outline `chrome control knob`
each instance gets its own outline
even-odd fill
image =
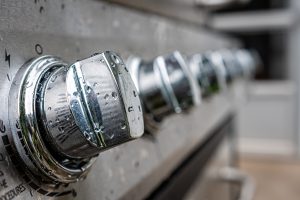
[[[227,83],[231,83],[232,82],[237,78],[243,76],[243,70],[235,56],[233,51],[228,49],[224,49],[220,50],[220,55],[221,53],[222,57],[226,71],[226,79]]]
[[[172,113],[179,113],[190,108],[192,106],[200,103],[200,90],[189,69],[186,62],[183,57],[179,52],[174,52],[164,56],[160,56],[150,62],[145,62],[141,59],[136,57],[132,57],[128,59],[127,63],[129,70],[138,89],[139,94],[142,100],[142,103],[146,112],[145,119],[146,128],[152,125],[155,126],[166,116]]]
[[[236,59],[242,69],[243,73],[244,76],[249,78],[250,77],[254,74],[256,69],[257,69],[260,64],[260,60],[259,56],[255,51],[251,51],[244,49],[239,49],[234,52],[234,54]]]
[[[23,66],[16,76],[10,95],[10,122],[17,122],[17,126],[12,125],[12,132],[14,143],[22,161],[29,168],[31,173],[55,181],[67,183],[76,181],[85,176],[92,163],[94,157],[102,151],[141,136],[144,130],[142,110],[138,93],[127,69],[120,57],[112,52],[104,52],[76,62],[72,65],[68,65],[60,59],[52,56],[44,56],[33,60]]]
[[[222,57],[218,54],[214,52],[206,52],[208,53],[200,54],[196,54],[190,57],[189,62],[189,67],[198,83],[201,89],[201,93],[202,97],[206,97],[211,95],[222,90],[226,89],[226,72],[225,67],[222,60]]]
[[[75,63],[66,70],[62,68],[51,75],[45,84],[44,89],[43,103],[39,106],[41,115],[44,121],[43,125],[51,142],[57,150],[71,157],[89,157],[95,155],[104,149],[111,147],[130,139],[138,137],[143,133],[140,103],[136,90],[130,78],[130,76],[119,57],[112,53],[103,53]]]
[[[229,74],[224,63],[223,55],[219,52],[217,51],[213,51],[211,52],[207,52],[206,55],[210,61],[212,65],[216,71],[219,86],[222,92],[227,90],[227,80],[229,76]]]

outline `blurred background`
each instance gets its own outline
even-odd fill
[[[209,25],[212,29],[231,35],[240,39],[245,47],[256,49],[260,54],[263,65],[256,73],[254,81],[249,86],[248,100],[247,104],[238,110],[237,127],[239,152],[241,157],[240,162],[241,168],[253,176],[257,185],[254,199],[269,199],[299,199],[300,167],[299,157],[300,149],[300,133],[299,120],[300,110],[299,87],[300,69],[299,64],[300,32],[299,25],[300,1],[294,0],[253,0],[247,2],[242,6],[236,4],[223,9],[218,9],[213,11]]]

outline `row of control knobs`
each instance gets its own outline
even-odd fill
[[[194,55],[190,57],[184,56],[177,51],[170,54],[158,57],[151,61],[145,61],[138,57],[130,57],[125,64],[119,56],[113,52],[98,53],[69,65],[61,59],[53,56],[44,56],[30,60],[19,70],[10,89],[9,104],[9,115],[11,134],[10,139],[20,163],[25,167],[27,175],[38,181],[40,185],[46,184],[52,191],[60,184],[67,184],[85,178],[98,154],[107,149],[142,136],[144,132],[144,121],[146,132],[154,132],[165,117],[174,113],[181,113],[200,103],[202,98],[210,96],[216,92],[224,89],[237,77],[250,77],[258,64],[256,55],[248,50],[239,49],[217,51]]]
[[[202,99],[208,97],[217,92],[226,90],[227,86],[231,84],[234,79],[243,77],[247,79],[252,75],[259,64],[259,56],[253,51],[249,51],[244,49],[230,50],[225,50],[207,52],[203,54],[196,54],[189,57],[183,55],[177,51],[170,54],[158,57],[151,61],[145,61],[138,57],[134,56],[129,57],[127,61],[127,65],[141,98],[144,110],[144,118],[146,131],[151,132],[156,131],[163,118],[173,113],[180,113],[200,104]]]

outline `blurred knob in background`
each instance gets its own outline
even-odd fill
[[[259,65],[259,58],[258,54],[253,51],[242,49],[233,50],[229,49],[222,49],[222,50],[206,52],[201,54],[195,54],[189,57],[189,67],[198,83],[201,89],[202,97],[206,97],[218,92],[222,91],[226,91],[228,85],[232,83],[236,79],[241,77],[248,78],[254,74],[256,69]]]

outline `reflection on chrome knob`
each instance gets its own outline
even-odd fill
[[[146,127],[162,120],[166,116],[172,113],[179,113],[190,108],[191,106],[199,104],[200,100],[200,90],[189,69],[186,62],[183,57],[178,51],[164,56],[160,56],[150,62],[145,62],[141,59],[136,57],[129,57],[127,64],[132,75],[142,101],[146,114],[145,118]]]
[[[77,62],[69,66],[58,58],[51,56],[45,56],[32,60],[21,68],[16,77],[10,93],[10,120],[20,125],[12,126],[14,142],[17,150],[23,161],[33,174],[43,172],[38,175],[44,178],[60,182],[73,182],[85,176],[92,163],[92,158],[102,151],[135,138],[140,137],[144,132],[142,109],[137,91],[125,65],[119,56],[112,52],[103,52]]]

